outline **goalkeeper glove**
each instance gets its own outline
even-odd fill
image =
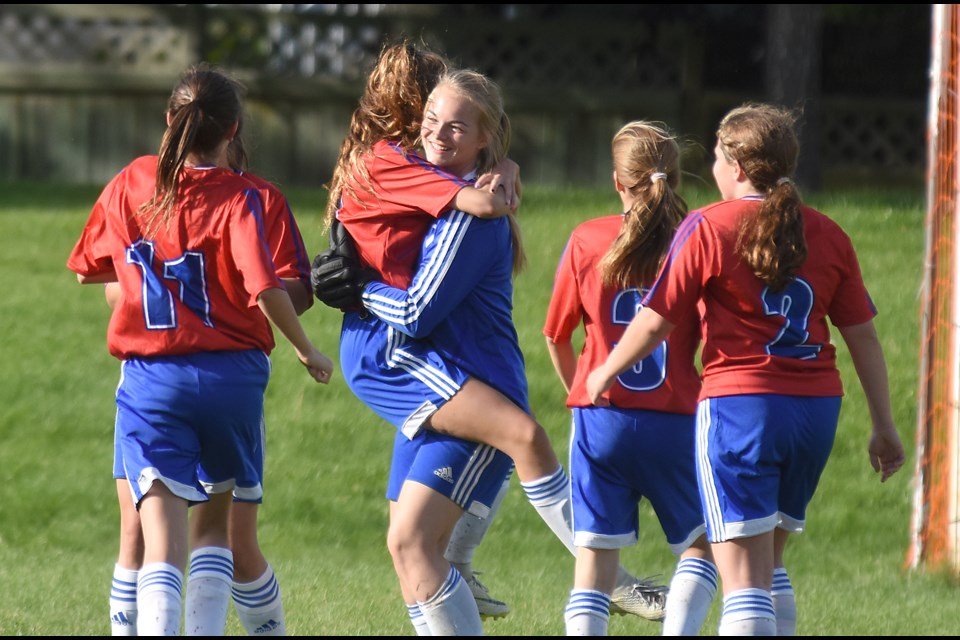
[[[364,287],[368,282],[379,278],[379,273],[371,268],[361,266],[352,239],[339,221],[335,220],[330,231],[330,248],[316,256],[311,267],[311,284],[315,297],[328,306],[345,311],[351,309],[362,308],[360,297]]]

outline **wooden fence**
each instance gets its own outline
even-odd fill
[[[662,120],[701,150],[688,156],[688,171],[707,173],[712,132],[721,114],[739,101],[764,99],[758,86],[719,87],[710,81],[712,49],[687,22],[670,16],[646,20],[569,11],[558,18],[535,16],[450,14],[432,5],[0,5],[0,181],[42,180],[102,184],[135,155],[153,153],[163,132],[166,99],[182,68],[201,58],[224,66],[249,86],[247,132],[254,170],[286,186],[317,186],[327,182],[365,75],[384,40],[410,33],[460,64],[483,71],[501,83],[515,132],[511,155],[521,164],[525,182],[549,185],[605,185],[610,177],[609,141],[613,133],[628,119]],[[925,92],[914,90],[911,95],[887,96],[828,94],[821,96],[821,162],[826,176],[851,175],[885,180],[894,175],[919,175],[924,169]],[[326,7],[325,11],[299,12],[295,7]],[[587,8],[595,5],[543,5]]]

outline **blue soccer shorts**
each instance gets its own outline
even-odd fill
[[[264,394],[270,374],[270,359],[259,349],[239,352],[209,352],[178,356],[132,359],[124,362],[116,399],[117,409],[116,428],[120,446],[120,457],[137,505],[154,481],[161,481],[176,495],[193,503],[208,500],[207,492],[199,476],[199,466],[203,468],[209,485],[233,487],[236,497],[258,503],[262,498],[263,455],[262,428]]]
[[[804,529],[806,509],[814,494],[834,443],[842,397],[808,397],[771,394],[754,394],[703,399],[698,405],[696,454],[698,482],[710,543],[762,534],[778,528],[797,533]]]
[[[462,509],[480,518],[487,517],[504,481],[509,477],[513,467],[512,458],[491,446],[468,441],[424,429],[412,440],[398,432],[395,439],[386,496],[391,501],[397,501],[404,483],[410,481],[420,483],[447,497]]]
[[[575,546],[599,549],[618,549],[636,544],[638,536],[640,499],[646,498],[654,509],[672,552],[678,556],[706,531],[696,481],[694,461],[695,416],[646,410],[609,407],[575,407],[573,411],[573,430],[570,449],[570,473],[574,539]]]
[[[263,498],[248,500],[244,499],[243,495],[250,495],[248,491],[237,487],[235,479],[231,479],[218,483],[213,480],[209,474],[205,473],[201,465],[198,471],[200,481],[207,494],[216,494],[231,490],[234,490],[234,500],[240,502],[246,501],[261,502]],[[115,423],[115,430],[113,468],[113,479],[126,479],[126,474],[122,458],[121,441],[118,427]],[[260,438],[261,457],[265,456],[265,430],[263,421],[261,419]]]
[[[432,415],[447,401],[457,393],[469,377],[467,372],[442,358],[426,340],[414,340],[391,328],[373,316],[362,317],[357,312],[347,312],[344,316],[340,342],[340,364],[346,383],[356,396],[383,419],[393,425],[411,440],[418,434]]]

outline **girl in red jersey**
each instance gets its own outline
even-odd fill
[[[270,636],[287,635],[281,588],[273,568],[262,552],[258,539],[257,518],[261,499],[249,500],[231,496],[230,491],[212,494],[211,500],[196,506],[191,513],[191,526],[197,530],[191,541],[192,550],[190,565],[199,567],[188,582],[185,606],[193,607],[197,586],[206,581],[205,591],[229,589],[240,622],[249,635]],[[228,166],[259,188],[263,205],[264,233],[274,266],[299,316],[313,305],[313,297],[309,281],[309,259],[297,224],[284,195],[276,186],[246,170],[247,158],[240,132],[242,122],[228,148]],[[112,636],[136,635],[137,608],[136,603],[137,576],[143,561],[144,542],[141,522],[126,479],[118,434],[115,440],[114,473],[120,510],[120,543],[112,580],[109,603]],[[207,518],[219,519],[224,508],[229,508],[229,544],[233,560],[233,579],[218,572],[204,574],[205,556],[220,553],[216,547],[209,547],[202,538]],[[120,284],[113,282],[105,285],[108,304],[114,308],[121,295]],[[265,432],[261,428],[261,456],[265,451]],[[201,482],[206,479],[201,467]],[[213,611],[208,605],[204,611]]]
[[[586,380],[589,398],[600,407],[610,404],[610,390],[618,375],[655,350],[666,336],[687,317],[699,313],[702,325],[703,384],[697,411],[696,469],[708,536],[723,585],[724,601],[720,635],[793,635],[797,623],[794,591],[784,565],[784,550],[790,533],[803,532],[807,509],[834,442],[843,391],[827,321],[836,326],[849,351],[869,406],[872,430],[868,446],[869,461],[884,482],[905,463],[904,450],[891,414],[886,364],[873,322],[876,310],[866,290],[853,244],[841,228],[822,213],[803,205],[791,179],[799,152],[792,112],[770,105],[748,104],[728,112],[718,127],[713,176],[724,200],[691,213],[680,226],[660,274],[617,346]]]
[[[680,147],[661,123],[634,121],[621,128],[612,138],[613,181],[625,213],[588,220],[573,230],[560,261],[543,331],[554,367],[568,395],[566,405],[572,409],[573,429],[570,450],[570,473],[575,543],[577,547],[575,578],[565,613],[567,635],[607,635],[610,602],[621,548],[637,542],[640,499],[647,499],[655,511],[671,550],[680,557],[667,599],[663,635],[697,635],[717,590],[717,571],[709,551],[697,487],[694,457],[695,408],[701,380],[694,364],[700,326],[691,314],[654,353],[618,376],[610,392],[610,406],[594,407],[584,384],[591,369],[605,359],[639,309],[643,290],[654,280],[676,229],[686,213],[686,204],[675,191],[680,179]],[[582,324],[585,338],[578,358],[574,352],[571,337]]]
[[[290,299],[274,269],[264,238],[262,200],[254,184],[230,170],[219,168],[240,123],[241,86],[223,74],[201,65],[188,70],[172,93],[167,112],[168,127],[157,156],[134,160],[104,189],[67,263],[82,283],[119,282],[121,293],[108,328],[108,348],[123,364],[117,395],[117,425],[125,473],[142,521],[145,542],[144,563],[137,582],[138,635],[178,635],[180,628],[183,575],[188,553],[187,506],[210,499],[197,471],[201,464],[211,487],[256,501],[262,494],[263,459],[259,447],[264,394],[270,371],[268,355],[275,345],[270,321],[288,338],[310,375],[323,384],[329,382],[333,362],[315,348],[302,329]],[[219,552],[206,555],[204,572],[233,577],[233,560],[227,544],[227,508],[219,518],[211,517],[197,537]],[[215,593],[208,606],[187,608],[186,633],[222,634],[229,593]]]

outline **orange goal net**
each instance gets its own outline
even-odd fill
[[[960,419],[960,368],[958,324],[960,320],[960,267],[958,255],[960,224],[958,215],[960,124],[960,4],[933,5],[933,19],[927,141],[928,147],[926,241],[926,254],[921,305],[921,363],[916,450],[915,489],[907,566],[960,571],[960,547],[958,513],[958,423]]]

